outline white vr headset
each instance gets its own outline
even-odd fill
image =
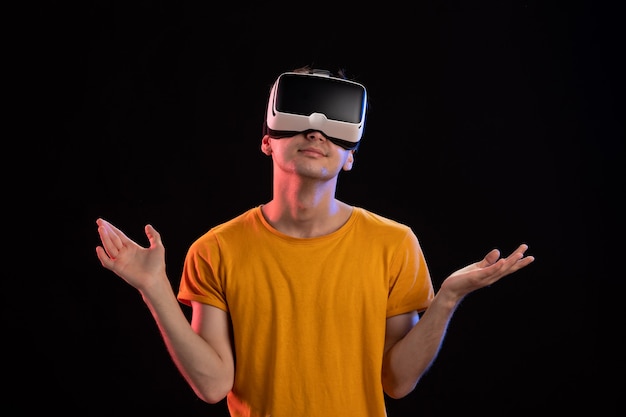
[[[311,131],[319,131],[330,141],[346,149],[356,149],[363,134],[367,104],[367,93],[364,86],[356,82],[332,76],[328,71],[312,70],[308,73],[294,72],[286,72],[280,75],[274,83],[270,93],[264,126],[264,133],[274,138],[290,137],[300,133]]]

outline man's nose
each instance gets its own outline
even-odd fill
[[[311,131],[306,134],[306,138],[313,141],[319,140],[321,141],[325,141],[326,139],[322,132],[318,131]]]

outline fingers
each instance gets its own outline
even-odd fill
[[[481,267],[486,267],[492,265],[496,263],[500,257],[500,251],[497,249],[493,249],[484,257],[482,263]]]
[[[528,249],[528,245],[526,244],[520,244],[516,250],[515,249],[514,253],[518,253],[523,256],[523,255],[526,251]]]
[[[524,255],[528,248],[528,244],[522,244],[506,258],[500,258],[500,252],[498,249],[494,249],[488,253],[485,257],[479,264],[480,267],[490,274],[495,274],[501,277],[516,271],[526,266],[534,261],[534,256],[524,256]]]
[[[102,247],[105,255],[114,260],[119,254],[123,250],[131,248],[139,248],[139,245],[134,241],[129,238],[119,229],[107,221],[99,217],[96,222],[98,226],[98,231],[102,243]],[[147,237],[150,243],[150,247],[154,248],[162,245],[160,233],[149,224],[144,228]]]
[[[109,258],[113,260],[117,258],[120,252],[126,248],[137,245],[130,239],[119,229],[101,218],[99,218],[96,223],[98,224],[98,232],[102,242],[102,246]]]
[[[534,261],[534,256],[524,256],[526,251],[528,250],[528,244],[521,244],[509,257],[514,264],[519,264],[526,265]]]
[[[504,276],[514,272],[528,265],[533,262],[535,258],[532,256],[525,256],[525,252],[529,249],[527,244],[521,244],[517,249],[506,258],[505,258],[503,263],[499,272]]]
[[[98,219],[97,223],[98,225],[98,232],[104,249],[109,258],[116,258],[120,250],[123,246],[122,240],[118,234],[119,230],[107,222],[102,219]]]
[[[108,269],[112,269],[114,262],[113,262],[105,251],[105,249],[101,246],[97,246],[96,249],[96,254],[102,265],[104,267]]]
[[[150,247],[153,248],[157,246],[158,245],[162,244],[161,239],[160,233],[149,224],[145,226],[145,233],[150,243]]]
[[[115,256],[110,253],[114,246],[107,225],[108,223],[101,219],[97,220],[98,227],[98,231],[102,245],[102,251],[98,251],[99,258],[102,261],[101,255],[105,255],[108,257]],[[104,250],[107,253],[103,253]]]

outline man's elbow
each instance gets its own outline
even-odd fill
[[[197,397],[203,401],[210,404],[215,404],[223,400],[232,389],[233,384],[222,384],[219,386],[213,385],[209,387],[201,388],[203,387],[194,387],[194,391]]]
[[[196,395],[203,401],[209,404],[215,404],[221,401],[225,398],[228,393],[228,392],[224,393],[220,393],[212,391],[213,392],[204,393],[196,392]]]
[[[413,391],[417,384],[417,380],[409,383],[403,383],[383,384],[383,388],[386,395],[393,399],[400,399],[405,397]]]

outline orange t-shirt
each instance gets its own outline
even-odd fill
[[[331,234],[313,238],[294,238],[281,233],[268,224],[258,206],[225,223],[211,229],[192,244],[186,258],[178,295],[179,302],[189,305],[192,299],[228,311],[233,326],[236,366],[234,386],[227,399],[232,417],[286,417],[303,416],[382,417],[386,415],[381,379],[381,369],[387,318],[414,310],[423,311],[428,307],[434,295],[431,279],[418,239],[409,227],[356,206],[345,225]]]

